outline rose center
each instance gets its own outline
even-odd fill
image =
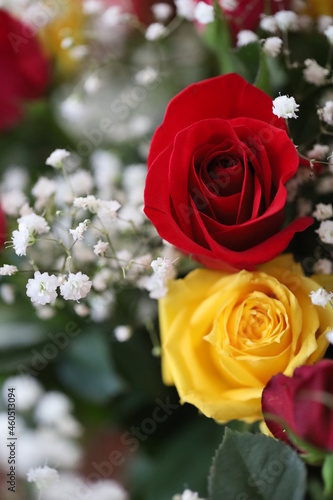
[[[242,186],[243,178],[243,167],[238,158],[227,156],[217,156],[207,166],[207,173],[209,177],[209,181],[206,186],[215,194],[228,196],[240,191]]]

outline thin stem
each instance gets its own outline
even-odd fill
[[[153,346],[152,353],[155,357],[160,357],[161,353],[161,344],[153,323],[152,320],[147,320],[145,324],[146,328],[148,332]]]
[[[112,253],[113,253],[115,259],[116,259],[118,266],[118,267],[122,274],[123,274],[123,270],[122,266],[121,266],[115,249],[112,243],[109,233],[105,227],[103,222],[100,217],[97,217],[103,229],[102,231],[101,229],[101,233],[104,234],[107,239],[110,248]]]

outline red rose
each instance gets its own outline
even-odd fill
[[[332,382],[333,378],[333,362],[329,360],[323,360],[312,366],[304,365],[295,369],[294,373],[291,378],[280,373],[272,378],[264,389],[262,396],[262,409],[267,426],[274,436],[292,445],[292,443],[284,429],[283,424],[269,419],[269,414],[277,417],[283,421],[290,430],[307,443],[320,449],[333,451],[333,408],[332,404],[333,392]]]
[[[43,94],[46,88],[49,76],[48,65],[47,61],[42,51],[38,41],[29,27],[23,24],[5,11],[0,8],[0,63],[2,74],[0,81],[0,131],[9,127],[19,120],[21,113],[22,104],[26,100],[37,98]]]
[[[278,255],[287,247],[295,232],[302,231],[312,223],[311,217],[300,218],[283,229],[286,190],[284,185],[296,172],[299,162],[297,151],[287,134],[285,122],[273,115],[271,98],[236,74],[229,74],[190,85],[169,103],[163,123],[154,133],[148,160],[148,170],[145,192],[145,212],[163,238],[205,265],[216,269],[239,268],[251,268]]]

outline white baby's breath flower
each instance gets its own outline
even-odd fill
[[[65,159],[70,156],[70,152],[64,149],[56,149],[56,150],[52,152],[50,156],[46,159],[46,164],[55,168],[62,168]]]
[[[93,190],[94,186],[94,181],[92,176],[89,171],[84,170],[80,169],[74,173],[69,176],[69,179],[74,191],[76,196],[85,196],[89,194]]]
[[[25,194],[20,189],[15,189],[1,194],[1,204],[4,212],[8,215],[13,216],[17,216],[21,207],[23,206],[27,199]]]
[[[43,176],[39,178],[37,182],[33,187],[31,191],[33,195],[45,204],[49,199],[56,191],[57,187],[57,185],[55,181]]]
[[[149,297],[153,299],[159,299],[164,297],[168,293],[168,289],[163,280],[159,278],[156,274],[154,274],[148,277],[142,277],[138,282],[138,286],[143,288],[149,292]]]
[[[169,259],[159,257],[151,262],[151,266],[156,276],[160,279],[164,281],[173,278],[175,275],[173,264]]]
[[[138,72],[135,76],[135,80],[139,85],[143,85],[143,86],[152,84],[153,83],[157,80],[158,76],[158,71],[154,68],[150,66],[148,66]]]
[[[219,3],[221,8],[226,11],[233,12],[239,5],[239,1],[237,0],[220,0]]]
[[[333,25],[333,17],[331,16],[326,15],[322,15],[318,17],[317,22],[318,30],[320,33],[324,33],[327,28],[331,25]]]
[[[50,228],[46,221],[44,217],[38,215],[32,212],[22,216],[18,220],[19,225],[23,224],[27,227],[30,232],[30,233],[34,233],[41,234],[48,233],[50,230]]]
[[[114,200],[106,201],[108,200],[100,200],[98,209],[97,213],[100,218],[104,220],[105,219],[115,219],[117,215],[117,211],[119,210],[121,206],[119,202]]]
[[[83,236],[86,230],[87,230],[90,223],[90,222],[89,218],[78,224],[78,226],[74,229],[69,229],[69,233],[71,234],[74,240],[75,241],[79,240],[83,240]]]
[[[328,125],[333,126],[333,100],[329,100],[325,103],[324,107],[318,110],[318,114],[321,119],[328,124]]]
[[[110,243],[99,240],[94,246],[94,254],[98,256],[105,256],[106,253]]]
[[[34,273],[34,278],[28,280],[26,287],[26,292],[28,297],[30,297],[31,301],[43,305],[47,304],[55,300],[57,296],[56,290],[58,286],[58,278],[54,275],[49,275],[47,272],[41,273],[38,271]]]
[[[183,17],[189,21],[193,21],[194,19],[194,11],[196,6],[196,2],[193,0],[174,0],[176,7],[177,14],[179,17]]]
[[[63,117],[68,120],[73,122],[77,120],[81,120],[84,113],[84,106],[82,100],[80,96],[76,94],[72,94],[60,104],[60,111]],[[60,165],[59,169],[61,167],[61,163]]]
[[[25,256],[26,254],[27,247],[31,245],[35,242],[35,238],[30,234],[29,230],[24,223],[19,224],[18,230],[14,230],[12,234],[12,240],[15,253],[19,256]]]
[[[83,13],[87,15],[93,15],[100,14],[104,9],[104,4],[99,0],[83,0],[82,5]]]
[[[27,201],[20,209],[19,214],[22,217],[34,213],[33,209],[32,209],[28,203]]]
[[[237,47],[242,47],[254,42],[257,42],[259,38],[257,34],[250,30],[241,30],[237,35],[237,44],[236,42]]]
[[[320,144],[314,144],[311,150],[310,149],[307,153],[308,158],[313,159],[320,160],[324,160],[327,156],[329,152],[329,146]]]
[[[71,273],[69,274],[67,280],[60,287],[60,292],[65,300],[73,300],[77,301],[87,296],[91,289],[92,283],[89,278],[86,274],[82,274],[82,272],[75,273],[77,274]]]
[[[315,85],[318,86],[324,85],[326,82],[326,78],[329,74],[329,70],[319,65],[315,60],[311,59],[307,59],[304,61],[305,67],[304,71],[303,69],[303,74],[306,81]]]
[[[324,33],[328,40],[331,46],[332,44],[333,46],[333,25],[329,25],[331,26],[328,26],[324,32]]]
[[[109,268],[105,267],[98,271],[94,276],[92,282],[92,286],[93,286],[95,290],[100,291],[98,292],[105,291],[107,288],[109,283],[113,276],[113,271]]]
[[[261,29],[270,33],[276,33],[278,29],[276,21],[274,16],[263,16],[260,21],[260,27]]]
[[[333,209],[332,204],[326,204],[320,203],[316,205],[315,210],[312,214],[314,218],[315,218],[320,221],[331,218],[333,215]]]
[[[12,265],[5,264],[1,267],[0,268],[0,276],[10,276],[18,272],[18,268],[16,266]]]
[[[114,330],[114,335],[118,342],[124,342],[130,339],[132,335],[132,330],[130,326],[126,325],[118,325]]]
[[[208,24],[214,21],[214,9],[213,5],[206,4],[205,2],[201,1],[199,1],[195,7],[194,12],[194,19],[201,24]]]
[[[299,25],[298,19],[298,15],[294,12],[292,11],[282,10],[277,12],[274,16],[276,23],[278,27],[281,31],[295,31],[298,29]]]
[[[85,317],[89,315],[90,311],[90,309],[86,304],[78,303],[76,304],[75,304],[73,308],[76,314],[81,317]]]
[[[272,57],[276,57],[280,54],[282,46],[282,39],[278,37],[274,36],[275,37],[269,37],[264,41],[263,48],[264,52],[268,55]]]
[[[325,243],[327,243],[333,245],[333,221],[323,221],[315,232],[319,235],[320,239]]]
[[[82,197],[74,198],[73,205],[75,207],[89,210],[92,213],[97,213],[100,203],[101,200],[96,198],[94,195],[89,195],[86,197]]]
[[[324,289],[323,288],[319,288],[319,289],[315,291],[311,291],[309,295],[313,304],[318,306],[325,307],[332,300],[333,294],[328,292]]]
[[[7,401],[8,393],[8,388],[14,388],[16,397],[16,409],[23,412],[31,409],[37,402],[43,393],[43,388],[37,378],[27,374],[6,378],[2,388],[2,395],[3,401]]]
[[[67,36],[62,39],[60,44],[61,48],[66,49],[67,49],[73,46],[74,42],[74,39],[71,37]]]
[[[56,313],[56,311],[54,307],[46,305],[41,305],[35,302],[34,304],[36,312],[36,314],[38,318],[44,321],[48,320],[54,317]]]
[[[59,475],[57,470],[46,465],[44,467],[40,467],[32,468],[28,471],[27,476],[27,481],[32,482],[36,484],[37,488],[43,491],[47,489],[59,481]]]
[[[101,18],[102,21],[104,25],[111,28],[116,26],[120,24],[125,18],[124,14],[121,9],[120,6],[116,5],[114,6],[110,6],[103,14]]]
[[[3,192],[9,192],[14,190],[23,192],[26,190],[29,180],[28,172],[26,168],[22,166],[16,165],[11,165],[4,172],[2,177],[1,188]]]
[[[164,22],[168,20],[172,14],[173,10],[171,6],[167,3],[162,2],[160,3],[153,4],[151,8],[154,16],[157,21]]]
[[[165,36],[168,32],[167,28],[163,25],[160,23],[152,23],[147,27],[145,35],[145,38],[150,41],[155,41]]]
[[[35,417],[37,422],[46,426],[53,425],[57,425],[59,421],[67,416],[73,409],[73,405],[71,401],[64,393],[56,391],[49,391],[40,399],[35,410]]]
[[[299,118],[296,114],[300,106],[295,101],[294,97],[290,97],[286,95],[282,95],[274,99],[273,103],[273,107],[272,112],[277,116],[285,119],[290,118]]]
[[[3,283],[0,287],[0,296],[4,303],[11,305],[15,302],[15,290],[14,286],[7,283]]]
[[[314,273],[321,274],[332,274],[333,268],[333,264],[331,260],[327,259],[323,258],[325,259],[320,259],[314,264],[313,269]]]
[[[100,90],[102,86],[102,80],[96,75],[94,74],[90,74],[86,79],[84,83],[84,89],[87,94],[94,94]]]
[[[199,499],[198,493],[192,491],[188,489],[185,489],[183,493],[181,494],[174,495],[172,500],[204,500],[200,498]]]
[[[325,336],[326,336],[326,338],[330,344],[333,344],[333,327],[331,330],[327,332]]]

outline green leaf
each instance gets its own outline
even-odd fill
[[[291,500],[301,500],[305,497],[306,479],[306,469],[304,464],[298,456],[297,453],[280,441],[260,434],[240,433],[226,428],[223,440],[213,461],[209,483],[210,500],[232,499],[239,500],[280,500],[284,498]]]
[[[99,331],[91,330],[72,340],[66,349],[62,358],[57,366],[59,376],[64,385],[73,391],[82,398],[93,402],[102,403],[122,392],[124,385],[123,381],[116,372],[114,368],[108,343]]]
[[[232,51],[232,43],[228,26],[224,18],[222,17],[215,16],[215,20],[206,27],[204,34],[204,40],[209,48],[214,51],[218,60],[220,73],[223,74],[237,71],[237,62]]]
[[[255,86],[260,89],[267,93],[268,95],[272,95],[272,88],[270,74],[269,69],[267,63],[267,59],[262,49],[260,51],[260,59],[258,72],[254,83]]]
[[[322,469],[322,475],[325,487],[324,490],[324,494],[326,498],[332,498],[333,494],[333,455],[331,454],[326,456]]]

